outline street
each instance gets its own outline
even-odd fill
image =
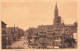
[[[28,44],[27,44],[25,36],[22,36],[21,38],[13,43],[12,44],[10,47],[12,49],[29,49]]]

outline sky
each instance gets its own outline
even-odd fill
[[[4,21],[7,25],[7,27],[11,27],[14,26],[14,25],[19,27],[25,30],[29,28],[30,27],[39,27],[37,26],[42,24],[45,25],[52,25],[53,23],[54,15],[54,11],[56,3],[56,1],[51,1],[53,2],[48,1],[50,2],[1,2],[1,15],[2,19],[1,17],[2,21]],[[59,16],[61,16],[61,18],[65,24],[73,24],[76,20],[77,22],[77,1],[66,1],[68,2],[62,1],[57,1],[58,10],[59,12]]]

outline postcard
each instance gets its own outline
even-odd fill
[[[0,38],[1,42],[0,47],[1,47],[1,51],[5,50],[6,51],[10,50],[10,51],[14,50],[15,51],[21,50],[24,51],[28,50],[32,51],[35,51],[40,50],[38,51],[44,50],[49,51],[47,50],[52,51],[60,51],[64,50],[65,51],[69,50],[74,51],[79,51],[79,28],[78,24],[79,20],[78,17],[79,19],[79,0],[3,0],[0,2],[1,6],[1,14],[0,12],[1,16],[0,15],[1,19],[1,22],[0,26],[1,24],[0,33],[1,31]]]

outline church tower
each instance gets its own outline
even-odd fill
[[[54,24],[61,23],[61,18],[62,17],[58,16],[58,13],[57,2],[55,7],[54,14]]]

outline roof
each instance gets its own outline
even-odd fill
[[[7,25],[5,22],[1,21],[1,24],[3,24]]]
[[[73,24],[65,24],[65,26],[76,26]]]
[[[37,27],[53,27],[53,25],[40,25]]]

